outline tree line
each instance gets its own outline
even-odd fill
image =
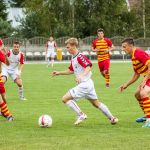
[[[25,12],[26,18],[19,20],[21,23],[21,25],[14,29],[10,27],[10,22],[7,22],[8,27],[4,27],[4,22],[6,23],[6,7],[3,0],[0,1],[0,7],[2,7],[1,3],[3,3],[3,9],[0,9],[0,36],[8,37],[14,30],[16,34],[14,36],[25,38],[29,38],[37,36],[43,36],[47,37],[51,35],[57,38],[64,36],[74,36],[80,38],[86,37],[92,35],[96,35],[97,28],[103,28],[105,31],[107,37],[122,36],[131,36],[135,38],[144,37],[143,28],[143,12],[145,15],[146,37],[150,37],[150,14],[149,10],[150,6],[150,0],[144,0],[145,7],[143,11],[143,5],[139,6],[139,8],[134,8],[128,11],[126,1],[124,0],[31,0],[11,0],[11,7],[21,7],[25,8]],[[8,28],[8,31],[3,32]]]

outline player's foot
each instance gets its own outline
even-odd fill
[[[141,122],[145,122],[146,121],[146,117],[145,116],[143,117],[138,118],[137,117],[136,122],[140,123]]]
[[[86,119],[87,119],[87,115],[83,113],[79,116],[78,117],[75,123],[73,124],[78,125]]]
[[[12,115],[11,115],[7,117],[6,118],[8,122],[12,122],[14,119]]]
[[[150,128],[150,121],[148,121],[141,127],[144,128]]]
[[[109,82],[108,84],[107,82],[105,85],[106,88],[109,88],[110,86]]]
[[[119,119],[115,117],[110,120],[110,121],[112,125],[113,125],[117,124],[119,120],[117,120]]]
[[[20,97],[20,100],[23,101],[28,100],[24,97]]]
[[[48,63],[46,67],[48,68],[50,65]]]

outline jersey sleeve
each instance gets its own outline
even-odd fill
[[[92,43],[92,46],[95,50],[96,46],[96,41],[95,39]]]
[[[5,59],[4,55],[0,50],[0,61],[4,63],[5,63]]]
[[[56,42],[54,40],[54,48],[56,48]]]
[[[74,72],[74,70],[72,64],[73,63],[70,63],[69,70],[73,72]]]
[[[78,63],[83,67],[86,68],[88,66],[92,67],[92,64],[88,58],[81,54],[80,54],[77,59]]]
[[[112,43],[108,38],[104,38],[104,39],[107,43],[109,47],[112,47],[113,44]]]
[[[7,51],[7,56],[10,57],[10,50]]]
[[[20,61],[19,59],[20,64],[24,64],[24,54],[22,52],[20,55]]]
[[[148,65],[146,64],[150,63],[150,56],[145,52],[141,50],[142,51],[137,51],[135,54],[135,58],[137,59],[145,65]]]
[[[48,48],[48,42],[46,42],[45,47]]]

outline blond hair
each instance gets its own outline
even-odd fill
[[[65,44],[69,44],[73,46],[78,46],[78,42],[77,38],[70,38],[66,40],[65,43]]]

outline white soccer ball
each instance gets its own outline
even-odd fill
[[[51,116],[45,114],[41,116],[40,115],[38,122],[39,126],[45,128],[51,127],[52,125],[52,120]]]

